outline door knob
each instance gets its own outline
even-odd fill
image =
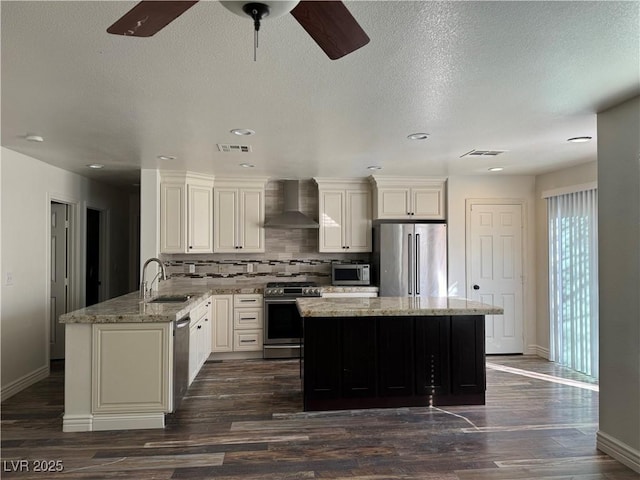
[[[475,290],[479,290],[480,289],[479,285],[475,284],[477,285],[473,285],[473,289]]]

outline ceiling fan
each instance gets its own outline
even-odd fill
[[[220,1],[221,4],[234,13],[252,18],[254,22],[256,41],[261,20],[268,16],[273,18],[290,12],[294,17],[332,61],[340,58],[366,45],[370,39],[341,1],[334,0],[308,1],[272,1],[266,0],[261,2],[229,1]],[[161,1],[141,1],[128,12],[107,29],[108,33],[128,36],[145,37],[152,36],[198,2],[194,1]]]

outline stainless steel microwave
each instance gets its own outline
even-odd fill
[[[350,264],[332,263],[332,285],[340,286],[359,285],[370,285],[370,265],[366,264]]]

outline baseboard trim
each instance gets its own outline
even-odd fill
[[[50,374],[50,368],[48,364],[6,385],[1,387],[0,398],[0,402],[3,402],[14,395],[43,379],[47,378]]]
[[[640,473],[640,451],[635,449],[607,434],[599,430],[596,435],[597,439],[596,448],[605,453],[621,463],[627,466],[636,472]]]
[[[92,430],[97,431],[120,430],[165,428],[165,414],[161,412],[142,414],[109,414],[93,415],[93,421]]]
[[[550,349],[537,345],[529,345],[527,348],[527,354],[534,355],[548,360],[550,355],[549,350]]]
[[[92,427],[93,415],[89,414],[83,415],[71,415],[65,414],[63,417],[63,432],[83,432],[92,431]]]

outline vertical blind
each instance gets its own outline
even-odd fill
[[[597,189],[592,189],[549,197],[547,202],[549,229],[549,294],[551,331],[550,354],[551,360],[594,377],[598,376],[598,281],[597,226]]]

